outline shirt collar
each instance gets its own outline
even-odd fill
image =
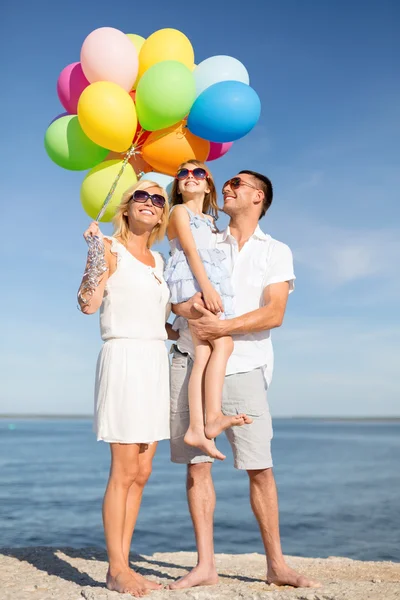
[[[261,229],[259,225],[258,224],[255,230],[250,239],[252,239],[267,240],[268,236]],[[231,235],[230,232],[230,228],[229,226],[224,230],[222,231],[217,234],[217,241],[220,242],[225,242],[227,238]]]

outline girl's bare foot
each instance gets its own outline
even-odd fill
[[[208,439],[213,439],[217,437],[225,430],[231,427],[236,426],[243,426],[241,425],[252,423],[252,419],[246,415],[242,414],[238,415],[225,415],[221,412],[220,415],[212,421],[208,420],[205,427],[205,434]]]
[[[158,590],[163,588],[163,585],[154,581],[150,580],[146,578],[142,575],[131,569],[131,572],[134,578],[137,580],[139,584],[147,590]]]
[[[111,591],[115,591],[121,593],[128,593],[136,597],[141,597],[146,596],[147,592],[145,588],[132,574],[131,569],[126,569],[128,570],[121,571],[114,576],[111,575],[109,571],[107,574],[106,581],[106,585],[107,589]]]
[[[209,456],[216,459],[223,460],[227,457],[221,453],[216,447],[214,441],[210,440],[205,436],[204,431],[193,430],[189,428],[184,437],[184,442],[190,446],[197,447]]]

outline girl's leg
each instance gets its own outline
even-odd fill
[[[135,579],[127,565],[123,550],[123,538],[126,515],[126,508],[128,491],[138,475],[140,444],[110,444],[111,456],[111,465],[110,474],[103,502],[103,521],[109,564],[106,583],[108,589],[124,593],[130,593],[135,596],[143,596],[146,592],[144,586]]]
[[[140,507],[144,488],[151,474],[153,458],[155,454],[157,446],[157,442],[147,445],[141,443],[139,454],[139,465],[137,477],[130,487],[128,493],[126,505],[126,513],[123,536],[122,546],[126,564],[130,569],[129,556],[132,538]],[[133,576],[147,589],[160,589],[162,585],[147,579],[132,570]]]
[[[224,337],[211,341],[213,348],[210,359],[207,366],[205,377],[205,409],[206,415],[205,434],[207,438],[212,439],[216,438],[221,432],[233,426],[240,426],[252,422],[251,418],[243,414],[239,415],[227,416],[223,414],[221,409],[223,388],[227,363],[230,356],[233,350],[233,341],[231,337]]]
[[[203,397],[204,375],[211,353],[211,348],[208,342],[200,341],[191,330],[195,353],[195,358],[188,386],[190,421],[189,428],[185,435],[184,440],[186,444],[197,447],[207,454],[208,456],[222,460],[226,458],[223,454],[218,451],[214,442],[206,437],[204,431],[204,416]]]

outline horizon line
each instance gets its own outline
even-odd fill
[[[400,415],[378,415],[372,416],[354,415],[350,416],[338,415],[273,415],[273,419],[292,420],[314,420],[337,421],[400,421]],[[53,419],[66,420],[89,420],[93,419],[93,414],[72,414],[30,413],[0,413],[0,419],[24,419],[31,420],[38,419],[49,420]]]

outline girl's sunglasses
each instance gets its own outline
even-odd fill
[[[192,174],[195,179],[199,180],[203,180],[207,178],[208,174],[206,170],[200,167],[197,167],[192,170],[186,169],[188,168],[183,168],[178,171],[176,175],[176,180],[181,181],[185,179],[190,175],[188,174]]]
[[[149,198],[154,206],[160,208],[164,208],[166,200],[162,195],[156,194],[150,195],[147,191],[143,190],[135,190],[130,200],[140,203],[145,203]]]
[[[232,190],[234,190],[238,189],[241,185],[245,185],[254,189],[260,189],[255,186],[247,182],[246,182],[239,177],[234,177],[227,181],[226,181],[222,188],[222,193],[228,185]]]

